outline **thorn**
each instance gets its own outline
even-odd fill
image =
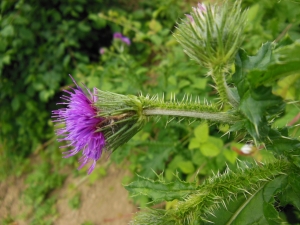
[[[184,101],[184,99],[186,94],[184,94],[183,98],[181,100],[181,105]]]
[[[214,217],[216,218],[215,214],[214,214],[210,211],[206,212],[208,213]]]
[[[182,118],[176,123],[179,123],[185,119],[186,118]]]
[[[222,200],[222,203],[225,209],[228,210],[224,200]]]

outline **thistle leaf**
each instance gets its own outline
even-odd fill
[[[271,62],[272,64],[272,47],[271,43],[265,43],[255,56],[248,56],[242,51],[239,52],[236,58],[236,71],[233,76],[233,80],[237,88],[240,98],[240,109],[247,119],[245,123],[246,129],[255,140],[263,141],[268,136],[269,128],[268,120],[270,120],[283,111],[285,105],[281,97],[273,95],[271,87],[264,86],[263,83],[258,83],[253,77],[258,71],[262,71],[266,72]]]
[[[266,117],[271,115],[272,116],[279,113],[283,110],[285,105],[281,98],[272,94],[272,88],[268,87],[260,86],[260,87],[246,91],[244,95],[241,100],[240,109],[247,118],[252,124],[252,131],[249,126],[248,132],[257,139],[260,139],[268,135],[268,127]],[[253,134],[253,127],[255,132]]]
[[[162,180],[155,181],[143,177],[139,177],[139,180],[133,182],[126,186],[124,187],[133,195],[144,195],[150,198],[155,202],[167,201],[171,201],[175,199],[177,199],[181,200],[188,195],[191,191],[196,189],[196,185],[194,183],[190,183],[184,182],[178,179],[177,179],[173,182],[168,182],[168,183]]]
[[[147,212],[138,213],[131,224],[212,224],[280,224],[281,220],[274,206],[275,201],[274,197],[287,187],[289,174],[293,171],[293,165],[283,160],[260,166],[248,167],[243,169],[241,168],[236,172],[228,171],[223,174],[218,174],[211,178],[206,180],[203,184],[197,187],[193,186],[191,187],[179,181],[179,185],[184,185],[182,194],[174,183],[170,184],[156,181],[149,181],[143,177],[143,181],[146,185],[148,197],[150,192],[149,189],[157,184],[156,192],[160,192],[160,199],[167,198],[163,195],[165,190],[176,187],[175,192],[176,197],[182,196],[183,200],[179,200],[175,208],[164,210],[155,210],[151,209]],[[143,185],[137,187],[145,191]],[[152,196],[159,194],[151,191]],[[174,199],[174,195],[170,197],[173,197],[169,199]]]
[[[217,209],[213,211],[205,219],[211,222],[206,222],[203,224],[224,224],[228,225],[239,224],[273,224],[281,224],[281,220],[278,213],[274,207],[274,195],[279,191],[287,184],[287,179],[286,175],[282,175],[272,180],[271,180],[258,188],[250,194],[239,194],[236,199],[234,199],[225,205],[220,205]]]
[[[273,55],[273,59],[267,64],[259,69],[253,70],[248,74],[249,80],[254,86],[258,86],[262,84],[271,84],[275,81],[281,78],[291,75],[295,74],[299,74],[300,70],[300,58],[299,54],[300,50],[300,41],[297,41],[292,44],[287,46],[284,46],[274,50]],[[269,53],[272,50],[268,50]]]
[[[279,158],[283,156],[287,157],[290,161],[294,163],[299,169],[300,167],[300,140],[288,137],[288,132],[287,128],[282,128],[284,129],[276,130],[274,129],[270,130],[269,135],[270,140],[273,140],[266,143],[266,145],[267,149],[272,150],[274,151],[275,155]]]

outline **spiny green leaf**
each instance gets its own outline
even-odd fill
[[[274,58],[270,63],[263,68],[252,70],[248,75],[248,80],[255,86],[263,84],[270,84],[275,81],[281,78],[291,75],[295,74],[299,74],[300,70],[300,58],[299,54],[300,50],[300,42],[299,40],[288,46],[284,46],[274,50],[273,57]]]
[[[294,206],[299,210],[300,210],[300,195],[299,191],[300,187],[300,179],[299,170],[293,173],[289,174],[288,179],[288,184],[282,192],[278,197],[279,201],[282,206],[287,206],[285,205],[290,204]]]
[[[278,213],[274,207],[274,195],[283,187],[285,182],[287,178],[286,175],[282,175],[272,180],[267,182],[261,186],[258,186],[255,191],[251,191],[251,194],[243,193],[245,194],[239,194],[236,199],[233,199],[225,205],[221,205],[215,210],[210,213],[215,216],[209,215],[205,219],[209,221],[203,224],[212,224],[210,223],[219,224],[234,225],[241,224],[249,225],[252,224],[269,224],[271,225],[280,224],[281,220]]]
[[[271,87],[263,86],[263,83],[255,82],[259,79],[252,79],[253,74],[255,74],[259,71],[263,71],[265,72],[272,61],[272,47],[271,43],[267,43],[261,47],[256,56],[247,56],[245,52],[241,51],[237,54],[236,61],[236,71],[233,76],[233,80],[237,87],[240,98],[240,106],[239,108],[246,117],[248,121],[244,121],[244,125],[246,129],[254,139],[261,141],[268,136],[269,129],[269,121],[283,110],[285,105],[283,101],[280,97],[273,95]]]
[[[152,199],[155,202],[167,201],[171,201],[175,199],[179,199],[181,200],[188,195],[191,191],[196,189],[196,187],[195,183],[190,183],[184,182],[178,179],[177,179],[173,182],[165,183],[167,182],[161,181],[156,181],[152,180],[142,177],[140,177],[138,181],[135,181],[124,187],[133,195],[145,195]]]
[[[250,77],[249,73],[254,70],[262,70],[266,68],[269,64],[271,61],[272,51],[272,47],[271,43],[267,42],[267,43],[263,45],[255,56],[248,56],[245,51],[241,50],[238,53],[235,60],[236,70],[235,74],[233,76],[233,80],[234,82],[237,87],[240,98],[242,98],[247,90],[252,86],[250,82],[249,81],[249,77]],[[257,86],[256,84],[255,87]]]
[[[247,91],[249,86],[248,81],[248,73],[253,70],[264,69],[268,66],[267,65],[271,62],[272,50],[271,52],[272,47],[271,43],[267,42],[267,43],[263,45],[255,56],[248,56],[245,51],[241,50],[237,54],[235,63],[236,65],[236,71],[234,75],[233,76],[233,80],[237,87],[240,97],[243,97],[244,93]]]
[[[286,127],[282,129],[275,130],[275,129],[270,130],[269,134],[269,138],[271,141],[266,142],[266,146],[268,150],[273,150],[278,158],[285,156],[299,168],[300,168],[300,140],[293,138],[288,137],[288,132]]]
[[[267,87],[261,86],[254,89],[249,89],[245,94],[241,100],[240,109],[250,122],[253,126],[258,140],[260,136],[261,137],[267,136],[268,132],[268,125],[266,120],[266,116],[273,115],[282,111],[285,105],[281,98],[272,94],[272,87]],[[253,129],[250,125],[247,130],[253,137],[254,135],[252,129]]]
[[[280,220],[276,211],[273,206],[274,201],[273,196],[281,190],[287,182],[283,182],[291,169],[291,164],[283,160],[272,162],[259,167],[255,166],[251,168],[240,169],[235,173],[231,171],[221,175],[217,175],[207,180],[195,190],[191,190],[189,194],[183,200],[179,201],[175,208],[168,210],[151,210],[136,217],[133,224],[148,224],[144,221],[153,221],[149,224],[155,224],[154,220],[159,224],[204,224],[209,221],[213,221],[216,224],[230,224],[252,224],[257,221],[260,224],[276,224]],[[190,191],[186,189],[185,195]]]

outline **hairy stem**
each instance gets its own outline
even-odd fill
[[[144,109],[142,114],[146,116],[161,115],[175,116],[182,117],[187,117],[200,119],[209,120],[213,122],[226,123],[232,124],[240,120],[240,118],[236,116],[231,115],[227,113],[221,112],[201,112],[193,111],[181,110],[177,110],[158,108],[154,108],[150,109]]]
[[[226,79],[225,74],[227,70],[226,68],[221,68],[215,68],[211,69],[210,75],[211,75],[215,83],[216,87],[216,89],[218,92],[219,93],[222,104],[230,104],[231,106],[236,107],[238,106],[238,102],[236,98],[234,96],[232,92],[229,88],[226,82]]]

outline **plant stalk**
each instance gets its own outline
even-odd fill
[[[219,93],[222,104],[230,104],[231,106],[236,108],[238,105],[238,101],[233,95],[230,89],[227,84],[225,74],[227,70],[226,68],[220,67],[221,68],[216,68],[210,69],[211,72],[209,73],[212,77],[215,83],[216,87],[216,89],[218,92]]]
[[[158,108],[154,108],[150,109],[144,109],[143,111],[143,115],[148,116],[153,116],[155,115],[168,116],[187,117],[201,119],[205,120],[209,120],[213,122],[225,123],[232,124],[236,123],[240,118],[236,116],[234,116],[224,112],[201,112],[193,111],[177,110]]]

